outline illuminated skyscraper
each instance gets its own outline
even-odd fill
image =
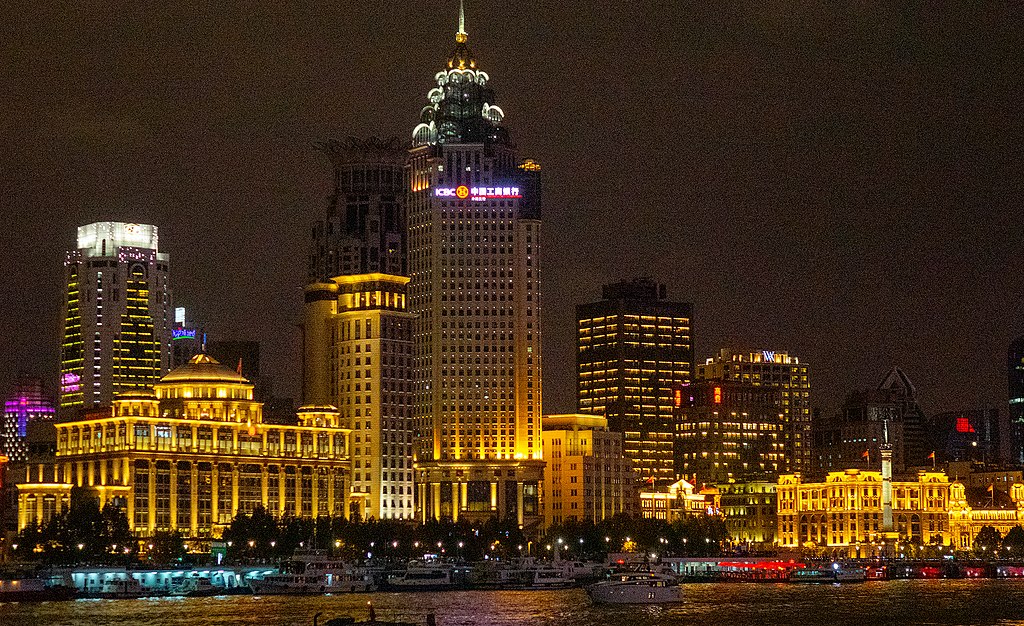
[[[807,364],[801,363],[797,357],[781,352],[764,350],[756,352],[742,353],[726,348],[721,350],[717,356],[707,359],[705,363],[697,366],[697,380],[731,380],[758,386],[770,386],[780,390],[784,425],[786,464],[780,471],[811,471],[811,431],[810,384]]]
[[[486,72],[481,70],[468,47],[462,12],[455,49],[430,92],[414,132],[409,158],[408,225],[409,229],[410,309],[417,317],[414,328],[415,415],[417,420],[417,504],[421,518],[511,517],[526,525],[540,523],[540,485],[542,477],[541,388],[541,278],[540,165],[518,158]]]
[[[354,446],[352,450],[353,470],[350,499],[352,512],[363,518],[390,519],[413,519],[412,388],[409,371],[412,354],[412,315],[406,311],[406,288],[409,278],[382,274],[337,276],[332,280],[309,284],[305,289],[305,312],[303,326],[303,402],[308,405],[329,405],[337,408],[342,426],[352,430]]]
[[[45,393],[42,380],[22,375],[12,386],[5,400],[3,420],[0,430],[0,454],[6,455],[11,462],[22,462],[26,460],[27,445],[26,440],[29,422],[52,422],[55,418],[55,411],[52,399]]]
[[[1008,350],[1008,380],[1009,402],[1009,416],[1011,428],[1011,461],[1019,464],[1024,462],[1024,337],[1019,337],[1011,343]]]
[[[385,140],[374,138],[363,140],[350,138],[346,140],[331,140],[320,145],[333,165],[334,190],[329,198],[326,218],[314,223],[310,256],[309,279],[314,282],[342,275],[377,273],[407,276],[406,251],[406,228],[404,207],[406,147],[396,137]]]
[[[693,378],[692,304],[668,301],[665,287],[646,278],[604,285],[601,301],[577,306],[577,411],[607,417],[609,428],[624,435],[624,455],[631,459],[640,479],[666,485],[675,481],[673,440],[675,435],[674,389]]]
[[[111,222],[98,222],[78,228],[77,247],[66,254],[65,275],[64,326],[61,345],[60,410],[62,419],[74,417],[76,409],[110,405],[116,393],[150,386],[170,369],[173,315],[169,282],[169,259],[167,254],[158,252],[157,226]]]

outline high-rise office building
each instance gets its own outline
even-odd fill
[[[77,409],[111,405],[116,393],[150,386],[170,370],[172,314],[168,255],[158,251],[157,226],[115,222],[98,222],[78,228],[77,247],[67,253],[65,261],[65,297],[63,311],[64,324],[61,347],[60,410],[62,418],[73,418]]]
[[[768,386],[758,386],[733,380],[702,381],[679,387],[676,449],[677,473],[694,484],[775,478],[785,466],[784,415],[782,409],[780,389]]]
[[[27,455],[27,437],[29,424],[33,422],[52,422],[55,418],[55,410],[53,402],[45,390],[41,379],[21,375],[12,386],[5,399],[3,419],[0,430],[0,454],[7,456],[11,462],[25,462]]]
[[[186,319],[186,309],[182,307],[174,307],[174,320],[171,331],[172,337],[172,369],[185,364],[196,354],[203,350],[203,334],[196,327],[192,320]]]
[[[1013,341],[1010,345],[1008,351],[1008,380],[1009,402],[1009,418],[1011,426],[1011,461],[1018,464],[1024,463],[1024,335]]]
[[[990,408],[939,413],[928,418],[925,430],[926,434],[925,450],[935,453],[937,462],[958,461],[967,461],[996,464],[1003,461],[1003,422],[998,408]]]
[[[524,525],[540,524],[540,484],[542,479],[541,386],[541,242],[540,165],[518,157],[506,127],[487,73],[480,68],[467,46],[468,38],[461,15],[455,49],[437,79],[415,129],[408,162],[409,285],[410,310],[417,316],[414,326],[415,415],[417,420],[417,505],[422,519],[508,517]]]
[[[604,285],[601,301],[577,306],[577,408],[578,412],[605,416],[608,420],[609,428],[624,435],[624,449],[640,479],[666,485],[675,481],[673,441],[675,436],[674,389],[692,380],[693,370],[692,304],[669,301],[665,287],[645,278]]]
[[[743,353],[726,348],[721,350],[718,355],[697,366],[697,380],[729,380],[759,386],[776,387],[780,392],[783,417],[785,423],[786,465],[780,471],[809,471],[811,467],[811,429],[810,382],[808,365],[785,352],[764,350],[755,352]]]
[[[815,426],[813,448],[814,468],[820,475],[853,467],[870,469],[876,466],[881,456],[881,447],[886,438],[886,429],[892,450],[892,470],[899,474],[913,467],[928,464],[927,456],[931,450],[926,439],[926,418],[916,398],[916,388],[904,372],[895,366],[885,376],[876,388],[853,391],[846,399],[841,410],[834,418],[822,420]]]
[[[333,192],[329,198],[326,218],[314,222],[309,267],[309,280],[315,282],[341,275],[378,273],[407,276],[404,168],[408,149],[396,138],[385,139],[371,138],[364,140],[350,138],[346,140],[329,140],[320,146],[330,159],[333,167]]]
[[[407,311],[406,288],[409,278],[382,274],[337,276],[332,281],[312,283],[305,288],[305,313],[303,327],[303,403],[310,405],[330,405],[338,408],[342,425],[353,432],[352,512],[364,518],[389,519],[414,519],[414,506],[412,453],[413,438],[411,362],[412,354],[412,315]]]

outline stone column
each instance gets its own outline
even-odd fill
[[[214,461],[211,465],[211,516],[212,524],[215,525],[219,523],[219,464]]]
[[[498,483],[493,480],[490,484],[490,507],[492,512],[497,511],[498,503]]]
[[[268,500],[268,486],[269,476],[267,467],[265,464],[261,466],[261,502],[263,507],[269,512],[271,509]]]
[[[232,509],[230,513],[232,517],[238,514],[239,508],[239,479],[240,473],[237,463],[232,463],[231,467],[232,483],[231,505]],[[235,433],[235,443],[237,449],[237,430]]]
[[[177,513],[178,467],[176,461],[170,461],[170,504],[169,508],[170,512],[170,522],[169,526],[171,531],[177,530]]]
[[[279,466],[278,479],[279,484],[278,495],[278,500],[276,504],[278,511],[278,515],[279,517],[284,515],[287,507],[286,498],[286,478],[285,467],[283,466]]]
[[[199,487],[198,480],[198,463],[193,461],[191,464],[191,481],[190,504],[190,519],[191,537],[199,537],[198,528],[198,491]]]
[[[516,485],[517,507],[517,520],[520,527],[524,526],[524,513],[523,509],[524,501],[524,483],[521,481],[517,481]]]
[[[433,515],[434,519],[440,520],[441,516],[441,485],[439,482],[431,483],[432,496],[431,501],[432,501]]]
[[[155,462],[150,462],[148,476],[148,530],[151,535],[155,528],[156,514],[155,479],[157,467]]]
[[[451,485],[452,492],[451,496],[452,504],[452,521],[458,521],[459,517],[461,500],[459,491],[459,483],[454,481]]]

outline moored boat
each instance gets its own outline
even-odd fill
[[[0,579],[0,602],[25,602],[67,600],[75,597],[75,590],[69,587],[61,586],[48,587],[42,579],[32,578],[18,578],[14,579]]]
[[[627,604],[657,604],[683,601],[682,590],[675,576],[664,573],[646,571],[614,572],[607,579],[588,586],[586,591],[594,603]]]
[[[859,567],[844,567],[835,562],[832,566],[822,567],[809,567],[795,570],[789,574],[789,581],[799,583],[841,583],[864,582],[867,578],[867,570]]]

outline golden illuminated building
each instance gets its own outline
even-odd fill
[[[641,490],[639,496],[642,518],[663,520],[670,523],[680,519],[697,516],[714,516],[721,515],[721,497],[718,488],[706,486],[698,489],[683,478],[669,485],[662,487],[649,486]]]
[[[752,480],[721,483],[716,485],[720,493],[721,509],[729,536],[733,542],[751,545],[770,547],[776,543],[777,521],[777,503],[776,494],[777,484],[775,480]]]
[[[692,304],[668,301],[666,288],[648,279],[636,279],[602,286],[602,300],[577,306],[577,411],[608,417],[610,429],[623,434],[625,455],[631,459],[639,478],[645,481],[652,480],[659,485],[668,485],[677,478],[674,444],[675,432],[675,389],[691,381],[693,373]]]
[[[544,476],[544,515],[546,527],[571,519],[583,521],[599,522],[620,513],[634,513],[636,493],[635,477],[630,460],[622,455],[622,435],[608,430],[606,419],[598,416],[577,414],[545,415],[543,427],[545,471]]]
[[[384,274],[361,274],[336,277],[327,282],[309,284],[305,289],[305,312],[303,328],[303,402],[309,404],[327,404],[339,407],[341,424],[352,431],[352,496],[354,511],[364,518],[391,519],[414,519],[412,448],[412,382],[409,374],[412,355],[412,315],[406,311],[406,288],[409,278]]]
[[[487,73],[482,71],[470,51],[463,20],[446,68],[438,72],[413,134],[407,169],[410,192],[407,198],[410,311],[415,314],[413,368],[415,387],[417,516],[419,520],[510,518],[527,527],[541,523],[542,442],[541,423],[541,364],[542,262],[540,165],[519,159]]]
[[[253,401],[253,386],[247,379],[202,353],[162,378],[151,390],[137,390],[117,395],[109,412],[92,412],[80,420],[57,423],[57,451],[53,467],[29,466],[25,484],[19,485],[20,529],[32,521],[42,521],[68,503],[72,487],[82,487],[102,504],[112,501],[124,507],[133,531],[145,537],[159,531],[177,531],[190,538],[218,537],[237,512],[249,513],[262,504],[273,516],[315,517],[347,514],[349,495],[349,430],[339,427],[337,410],[332,406],[300,407],[298,426],[264,424],[261,403]]]

